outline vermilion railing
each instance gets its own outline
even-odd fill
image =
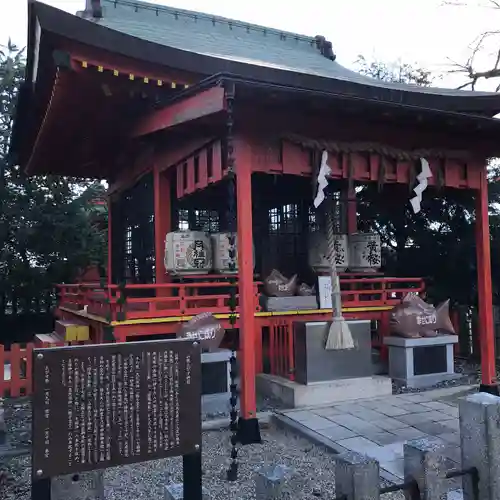
[[[209,311],[215,314],[230,313],[229,303],[230,299],[229,293],[232,283],[225,282],[210,282],[126,285],[123,289],[117,285],[101,286],[93,284],[58,285],[60,298],[59,305],[73,309],[86,309],[87,313],[109,318],[111,320],[134,319],[195,315],[205,311]],[[254,282],[254,296],[255,310],[260,312],[259,291],[260,282]],[[236,311],[239,307],[238,300],[240,296],[236,295]]]
[[[342,302],[344,307],[394,306],[401,302],[401,299],[409,292],[419,293],[424,291],[425,287],[424,282],[422,278],[405,278],[377,277],[371,278],[367,277],[357,278],[349,278],[340,278]]]
[[[295,358],[294,351],[293,319],[285,317],[281,318],[277,317],[272,319],[269,328],[269,346],[268,350],[270,374],[283,377],[293,381],[295,378],[295,369],[294,362]]]
[[[221,281],[221,277],[204,276],[202,281],[160,284],[133,284],[122,287],[115,285],[101,287],[97,284],[80,284],[58,285],[60,298],[59,305],[78,310],[86,309],[87,313],[113,320],[152,318],[195,315],[207,311],[217,314],[229,314],[229,289],[233,285],[226,280]],[[350,275],[340,280],[343,307],[374,307],[393,306],[399,303],[404,295],[410,292],[422,292],[424,288],[423,280],[418,278],[354,277]],[[260,300],[262,282],[254,282],[254,303],[256,312],[261,311]],[[236,309],[238,310],[238,295]]]
[[[27,396],[32,393],[32,351],[34,346],[31,342],[25,345],[15,344],[10,345],[10,350],[6,350],[0,343],[0,398],[5,396],[16,397],[25,395]]]

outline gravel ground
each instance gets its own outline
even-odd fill
[[[271,427],[262,430],[263,444],[246,446],[240,449],[238,458],[239,464],[238,481],[229,483],[226,479],[226,472],[229,462],[230,447],[228,431],[212,431],[203,433],[203,484],[209,494],[209,500],[250,500],[255,498],[254,476],[256,471],[266,464],[278,464],[290,467],[293,471],[294,500],[302,500],[319,498],[330,499],[335,496],[334,479],[334,462],[330,453],[292,434]],[[175,458],[114,468],[105,471],[105,500],[164,500],[164,486],[182,480],[182,458]],[[30,500],[29,473],[30,461],[28,457],[9,460],[8,471],[11,477],[3,487],[1,498],[5,500]],[[386,498],[399,500],[404,497],[400,494],[390,494]]]
[[[239,452],[239,473],[237,482],[228,482],[225,477],[229,462],[228,458],[230,453],[229,432],[206,432],[203,437],[203,465],[204,469],[203,484],[209,493],[212,500],[227,499],[249,500],[254,498],[254,472],[265,464],[280,464],[291,467],[295,472],[294,482],[296,489],[294,497],[298,500],[313,498],[330,498],[334,496],[333,461],[330,454],[304,440],[274,429],[265,429],[263,433],[264,444],[245,446]],[[182,478],[182,459],[170,459],[114,469],[106,471],[106,482],[109,500],[131,500],[138,499],[163,500],[163,487],[170,482],[179,482]]]
[[[296,500],[318,498],[333,498],[334,494],[332,455],[303,439],[273,428],[262,430],[263,445],[244,446],[239,452],[240,465],[238,482],[229,483],[224,479],[229,460],[229,433],[225,431],[206,432],[203,436],[204,472],[204,485],[209,491],[211,500],[223,499],[240,500],[253,499],[253,477],[255,470],[265,463],[283,464],[293,468],[298,478]],[[163,488],[167,483],[180,481],[182,474],[181,459],[171,459],[106,470],[107,500],[139,500],[145,498],[152,500],[164,500]],[[30,500],[30,457],[19,457],[4,460],[0,459],[0,500]],[[30,437],[31,413],[29,399],[22,398],[14,400],[6,400],[5,415],[9,433],[9,448],[16,449],[30,447]],[[479,364],[456,360],[456,372],[465,375],[457,380],[435,386],[439,387],[475,383],[480,379]],[[259,398],[258,411],[278,409],[282,407],[278,402],[267,398]],[[384,495],[385,500],[403,498],[400,493]],[[413,389],[395,388],[395,392],[419,392]],[[205,415],[205,418],[222,417],[225,413]]]

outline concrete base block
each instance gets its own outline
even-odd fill
[[[294,483],[295,474],[294,470],[288,467],[280,465],[267,465],[260,468],[255,475],[255,492],[257,500],[280,500],[291,499],[296,496],[296,489]]]
[[[103,471],[94,471],[79,474],[62,476],[51,479],[51,500],[105,500],[104,485],[104,475]]]
[[[344,495],[348,498],[354,500],[378,500],[380,497],[380,482],[379,478],[380,472],[379,464],[376,460],[355,452],[346,452],[335,457],[335,479],[336,497]]]
[[[190,500],[188,499],[184,499],[183,490],[183,483],[173,483],[165,486],[164,496],[164,500]],[[209,495],[205,488],[202,488],[202,500],[209,500]]]
[[[325,382],[317,382],[306,385],[299,384],[280,377],[266,374],[259,374],[256,379],[257,389],[262,395],[275,398],[291,408],[311,406],[323,406],[340,402],[359,399],[374,398],[392,395],[392,385],[390,377],[377,376],[354,378],[348,378]]]

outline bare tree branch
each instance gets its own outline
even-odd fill
[[[475,90],[476,84],[481,80],[488,80],[496,78],[500,78],[500,30],[491,30],[481,33],[469,46],[471,53],[465,63],[459,63],[451,61],[454,68],[448,73],[463,73],[466,77],[468,81],[459,86],[458,89],[464,89],[470,86],[471,90]],[[474,2],[476,7],[500,10],[500,0],[478,0],[475,2],[464,0],[444,0],[443,5],[464,7],[465,6],[471,7]],[[491,68],[479,70],[477,60],[478,56],[487,50],[486,44],[494,44],[493,37],[498,37],[496,44],[497,48],[492,55],[493,59]],[[498,84],[496,91],[500,91],[500,84]]]

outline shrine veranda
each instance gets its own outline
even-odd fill
[[[476,201],[476,241],[483,387],[494,388],[495,374],[486,167],[488,158],[499,155],[500,122],[492,117],[500,111],[499,94],[426,88],[376,81],[346,69],[337,62],[330,43],[322,37],[308,37],[213,16],[134,1],[102,0],[87,3],[87,9],[74,16],[36,1],[30,2],[26,78],[21,90],[11,152],[28,175],[52,174],[101,179],[108,181],[109,240],[107,274],[91,283],[60,284],[57,313],[64,341],[97,343],[173,337],[183,322],[202,312],[211,312],[228,328],[222,347],[237,348],[240,367],[241,393],[240,411],[243,421],[256,419],[256,375],[262,373],[294,384],[298,355],[294,343],[295,325],[329,320],[332,315],[331,304],[322,307],[321,290],[307,307],[270,309],[262,284],[272,268],[317,288],[323,271],[310,267],[311,242],[320,227],[321,211],[313,210],[314,185],[323,151],[328,153],[329,189],[337,201],[337,255],[353,256],[352,244],[368,241],[363,259],[355,251],[361,268],[338,261],[344,318],[372,322],[360,334],[387,359],[383,339],[389,332],[389,311],[407,293],[424,291],[424,279],[384,275],[379,241],[357,231],[356,187],[375,182],[395,210],[406,210],[425,159],[432,173],[422,197],[439,196],[442,190],[470,190]],[[181,230],[205,233],[210,241],[222,233],[237,233],[226,252],[237,246],[237,272],[196,271],[207,255],[198,245],[193,252],[193,266],[188,273],[167,271],[165,249],[167,235]],[[81,336],[67,336],[71,325],[84,326]],[[60,342],[60,337],[38,339],[41,346]],[[231,299],[232,287],[237,286],[236,303]]]

